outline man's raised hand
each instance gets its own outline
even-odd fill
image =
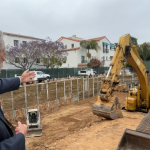
[[[36,76],[35,73],[36,72],[29,72],[29,70],[25,70],[27,71],[24,71],[22,75],[20,77],[21,83],[31,82],[35,80],[32,79]]]

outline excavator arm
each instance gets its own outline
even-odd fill
[[[138,100],[128,97],[129,102],[130,100],[130,104],[125,106],[132,107],[131,105],[134,105],[137,109],[137,106],[140,110],[142,108],[147,109],[149,106],[149,92],[148,83],[147,79],[148,79],[147,73],[148,73],[147,69],[144,63],[140,57],[137,51],[135,46],[131,43],[129,34],[127,34],[120,37],[117,48],[116,47],[115,53],[112,60],[110,64],[110,67],[107,75],[105,79],[102,80],[102,88],[101,88],[98,96],[96,101],[93,106],[93,114],[107,118],[112,119],[116,119],[120,117],[123,117],[121,110],[120,105],[118,98],[113,96],[113,91],[116,86],[120,81],[119,76],[121,69],[124,64],[124,63],[128,61],[135,71],[136,72],[140,82],[141,88],[141,93]],[[140,92],[138,89],[138,93]]]

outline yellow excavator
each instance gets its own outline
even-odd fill
[[[130,36],[131,35],[127,34],[121,37],[120,38],[114,56],[110,64],[110,68],[108,72],[107,77],[103,80],[102,89],[100,89],[100,92],[96,102],[93,105],[93,114],[107,118],[112,119],[116,119],[120,117],[123,117],[121,111],[120,105],[118,99],[113,96],[113,91],[115,87],[119,82],[119,74],[121,69],[123,65],[126,61],[132,66],[134,70],[137,74],[140,84],[140,87],[130,89],[128,95],[128,96],[125,100],[125,109],[131,111],[139,111],[148,112],[149,110],[149,100],[150,88],[148,84],[148,72],[147,68],[137,52],[136,47],[131,43]],[[134,130],[126,129],[121,139],[117,148],[117,150],[149,150],[150,148],[150,111],[142,120],[138,126],[134,132]]]
[[[128,96],[125,100],[125,109],[128,110],[133,111],[137,110],[139,111],[148,112],[149,108],[149,94],[148,77],[148,73],[149,73],[146,66],[143,61],[140,57],[136,49],[135,45],[132,45],[129,34],[127,34],[120,37],[117,48],[116,47],[115,53],[111,62],[110,65],[106,78],[102,80],[102,88],[101,88],[98,96],[96,101],[93,105],[92,110],[93,108],[93,114],[106,118],[111,119],[116,119],[122,117],[123,117],[121,110],[120,104],[117,97],[116,98],[113,96],[113,92],[116,86],[117,85],[118,85],[120,81],[119,76],[122,66],[127,62],[132,66],[137,75],[141,86],[135,89],[129,90]]]

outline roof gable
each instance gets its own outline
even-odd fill
[[[29,36],[28,36],[17,34],[10,33],[4,32],[2,33],[5,35],[7,35],[20,37],[33,39],[38,40],[44,40],[42,39],[37,38]]]
[[[70,51],[79,50],[81,48],[79,47],[75,48],[74,48],[63,50],[66,51]]]
[[[83,40],[79,40],[70,38],[65,37],[61,37],[56,41],[60,41],[59,42],[63,39],[66,39],[78,42],[81,42]]]
[[[63,37],[61,37],[56,41],[60,41],[59,42],[64,39],[66,39],[78,42],[80,42],[84,40],[79,40],[71,38],[65,37],[61,36]],[[103,37],[99,37],[86,40],[87,41],[89,41],[94,40],[99,41],[105,38],[110,42],[106,37],[107,36],[101,36]]]
[[[101,39],[106,38],[106,36],[101,36],[103,37],[99,37],[86,40],[89,41],[94,40],[98,41],[103,40]]]

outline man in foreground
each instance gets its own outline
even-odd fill
[[[1,108],[0,109],[0,150],[25,150],[25,137],[27,133],[27,127],[26,125],[21,123],[22,122],[18,122],[18,125],[16,129],[15,128],[16,134],[17,135],[13,135],[13,133],[9,125],[9,124],[5,118]],[[18,89],[21,83],[25,83],[30,81],[34,81],[32,80],[35,76],[35,73],[33,72],[29,72],[29,70],[27,70],[19,77],[8,78],[4,79],[0,79],[0,94],[11,91],[16,90]],[[3,61],[5,61],[5,56],[4,58],[5,52],[5,46],[3,38],[3,34],[1,30],[0,33],[0,71],[3,65]]]

